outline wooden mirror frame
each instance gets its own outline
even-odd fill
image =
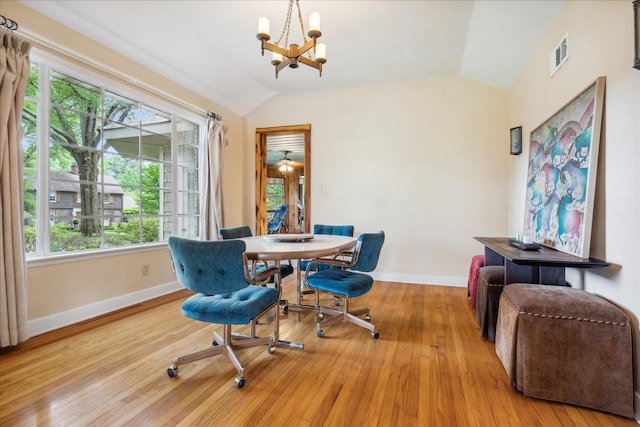
[[[310,233],[311,203],[310,191],[311,185],[311,151],[310,147],[311,143],[310,138],[311,124],[303,124],[305,125],[284,126],[265,128],[256,128],[255,139],[255,203],[256,235],[267,234],[267,216],[266,193],[267,171],[267,136],[270,134],[279,134],[304,133],[304,192],[303,196],[304,210],[304,226],[302,232],[306,233]]]

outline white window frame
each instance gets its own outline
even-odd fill
[[[37,201],[36,218],[37,230],[48,230],[36,234],[38,252],[27,256],[28,265],[36,266],[53,264],[69,260],[98,258],[108,255],[117,255],[128,252],[141,252],[151,250],[159,246],[167,246],[167,241],[112,248],[60,253],[51,253],[49,234],[50,216],[49,169],[48,130],[50,126],[48,106],[49,106],[50,88],[48,80],[43,84],[44,76],[49,76],[51,69],[114,93],[130,97],[150,107],[158,109],[170,114],[172,121],[172,157],[171,165],[173,176],[177,174],[177,139],[176,119],[180,118],[194,123],[199,126],[198,166],[200,179],[198,185],[199,194],[202,188],[203,149],[206,142],[206,118],[162,98],[155,97],[144,91],[132,87],[124,81],[92,71],[89,66],[84,67],[34,47],[30,54],[31,63],[39,65],[40,84],[37,105],[38,124],[36,137],[38,141],[36,182],[42,190],[36,193]],[[179,231],[177,205],[178,188],[174,185],[172,192],[173,202],[173,231]]]

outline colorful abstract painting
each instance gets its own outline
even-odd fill
[[[534,236],[535,242],[584,258],[589,258],[591,230],[599,143],[604,94],[605,78],[601,77],[549,119],[531,133],[530,141],[524,228],[523,233]]]

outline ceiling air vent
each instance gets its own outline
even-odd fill
[[[565,34],[560,42],[554,49],[551,53],[550,58],[550,76],[553,76],[556,71],[564,64],[568,58],[568,34]]]

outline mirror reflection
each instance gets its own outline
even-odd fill
[[[304,231],[305,211],[305,137],[303,131],[289,134],[268,134],[266,138],[267,171],[266,190],[267,228],[268,233],[299,233]]]

